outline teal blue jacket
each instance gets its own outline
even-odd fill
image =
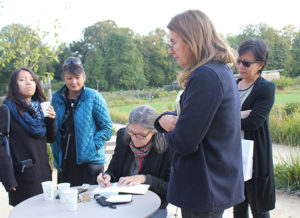
[[[112,122],[108,111],[106,102],[102,95],[94,90],[84,87],[81,94],[74,116],[74,122],[76,146],[76,163],[78,164],[89,163],[104,164],[105,160],[104,144],[111,138],[112,132]],[[53,106],[56,113],[56,126],[58,133],[56,140],[51,146],[54,159],[54,166],[58,169],[60,169],[62,161],[61,136],[61,127],[66,107],[62,95],[62,88],[54,94],[51,104]]]

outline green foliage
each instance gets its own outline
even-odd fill
[[[300,75],[300,39],[300,30],[297,31],[299,32],[294,31],[293,33],[295,33],[290,37],[294,37],[291,39],[293,39],[291,45],[291,52],[292,60],[291,58],[289,65],[290,63],[290,75],[291,77],[295,77]]]
[[[167,35],[164,30],[156,29],[155,31],[150,33],[146,36],[141,39],[141,43],[137,43],[138,48],[143,56],[144,62],[144,68],[145,76],[148,82],[150,87],[160,87],[165,84],[169,84],[176,80],[176,72],[178,69],[177,65],[174,60],[174,58],[169,55],[168,52]]]
[[[289,77],[281,76],[280,79],[271,81],[275,83],[274,84],[278,87],[278,86],[285,87],[291,86],[293,83],[293,79]]]
[[[241,28],[241,33],[237,35],[227,35],[226,39],[233,48],[237,49],[242,41],[251,38],[259,38],[265,41],[269,48],[269,59],[267,64],[266,69],[284,69],[283,75],[295,77],[300,75],[300,64],[299,60],[300,54],[300,30],[297,31],[295,27],[291,25],[286,26],[281,29],[283,30],[277,30],[271,27],[261,23],[256,25],[252,24],[245,26]]]
[[[167,110],[171,111],[175,110],[175,100],[178,92],[174,90],[169,92],[165,91],[162,89],[152,89],[150,90],[143,90],[145,91],[138,90],[134,91],[134,90],[130,91],[116,92],[103,92],[101,93],[106,100],[110,113],[113,122],[126,124],[127,122],[128,116],[132,109],[139,105],[148,104],[155,108],[159,114]]]
[[[49,163],[52,168],[53,166],[53,156],[50,144],[47,144],[47,151],[49,158]]]
[[[294,114],[295,113],[296,113],[300,112],[300,103],[298,102],[290,102],[292,103],[287,103],[283,108],[283,112],[288,116],[290,116]]]
[[[52,88],[52,92],[55,93],[56,92],[65,85],[64,81],[60,80],[61,81],[53,80],[52,80],[51,84]]]
[[[126,89],[124,90],[133,89],[141,89],[146,87],[147,81],[144,76],[143,71],[143,60],[141,55],[137,49],[132,39],[126,35],[122,33],[111,33],[106,40],[106,50],[104,60],[104,67],[106,74],[106,79],[109,85],[109,90],[115,90]]]
[[[293,81],[291,85],[293,88],[298,87],[299,89],[300,85],[300,76],[296,77],[291,80]]]
[[[289,106],[285,106],[284,109],[278,106],[275,106],[272,110],[270,116],[270,128],[272,139],[273,142],[281,144],[293,145],[294,146],[300,145],[300,113],[296,106],[290,106],[293,104],[289,104]],[[287,110],[289,114],[286,113]],[[291,112],[294,110],[294,113]]]
[[[115,109],[109,109],[109,111],[112,121],[116,123],[126,124],[128,121],[128,113],[124,112],[121,112]]]
[[[282,105],[293,102],[300,102],[300,92],[298,91],[278,91],[277,89],[275,97],[275,101],[277,105]]]
[[[299,153],[294,154],[290,153],[288,157],[286,159],[282,157],[279,159],[279,163],[274,166],[274,170],[275,182],[277,188],[286,190],[287,191],[291,191],[300,190],[300,157]]]
[[[104,68],[103,57],[101,52],[100,49],[96,49],[93,53],[89,54],[84,66],[87,77],[86,80],[86,85],[97,90],[108,90],[109,85],[106,79],[105,78],[105,72]]]
[[[12,24],[2,28],[0,34],[0,65],[3,67],[9,66],[14,68],[13,69],[21,67],[27,67],[36,71],[39,78],[43,79],[48,76],[52,77],[52,75],[46,67],[46,64],[51,65],[53,61],[57,61],[57,56],[55,47],[52,47],[43,43],[43,39],[49,34],[45,32],[40,32],[39,29],[35,30],[31,29],[30,27],[19,24]],[[45,71],[38,73],[39,67],[44,64]],[[48,71],[47,75],[43,74]]]

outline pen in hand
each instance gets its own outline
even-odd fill
[[[106,174],[100,173],[97,178],[97,180],[98,184],[102,186],[102,187],[106,187],[111,186],[110,179],[111,181],[111,179],[110,175]]]

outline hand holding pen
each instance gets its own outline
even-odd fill
[[[111,186],[110,179],[111,181],[111,179],[110,175],[106,174],[100,173],[97,178],[97,182],[100,186],[105,187]]]

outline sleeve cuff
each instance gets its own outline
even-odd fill
[[[146,176],[146,179],[145,184],[150,184],[148,185],[152,186],[152,176],[148,174],[144,175]]]

